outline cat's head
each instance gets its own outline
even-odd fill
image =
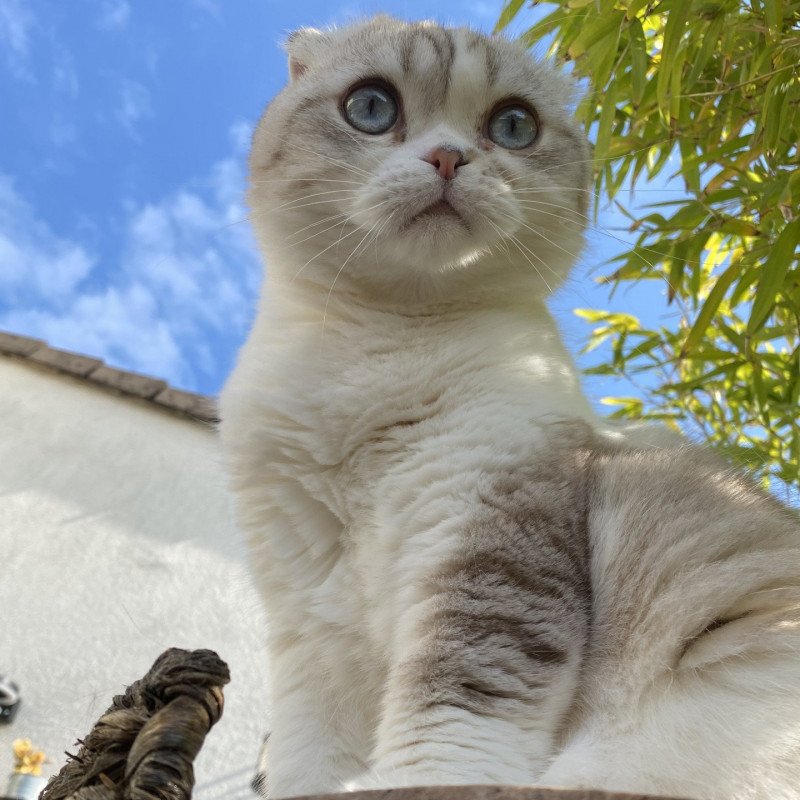
[[[291,82],[268,107],[255,133],[250,165],[252,218],[272,270],[290,273],[280,277],[331,283],[337,273],[342,285],[363,285],[391,291],[414,286],[417,292],[448,290],[448,285],[531,287],[544,294],[563,280],[581,247],[587,203],[590,166],[587,141],[568,111],[570,83],[547,65],[536,62],[521,44],[459,28],[447,28],[431,23],[409,24],[380,16],[362,24],[323,32],[303,28],[288,40]]]

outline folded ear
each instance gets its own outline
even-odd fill
[[[313,28],[300,28],[289,35],[286,42],[285,47],[289,57],[289,71],[291,81],[296,80],[304,74],[314,59],[315,55],[325,43],[328,37],[325,33]]]

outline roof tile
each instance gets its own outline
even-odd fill
[[[151,399],[161,391],[167,388],[167,382],[144,375],[113,368],[105,365],[101,365],[91,372],[90,378],[94,382],[146,399]]]
[[[49,347],[45,341],[0,331],[0,354],[34,363],[39,366],[54,370],[119,393],[145,400],[179,415],[207,423],[216,423],[218,419],[215,402],[212,397],[171,388],[165,381],[136,373],[107,366],[99,359]]]
[[[209,397],[167,387],[153,398],[154,402],[183,412],[200,420],[217,423],[218,419],[214,402]]]
[[[0,331],[0,352],[13,355],[24,356],[28,356],[36,350],[42,347],[46,347],[46,343],[42,340],[20,336]]]
[[[78,376],[85,377],[102,364],[101,360],[70,352],[47,347],[41,347],[27,356],[29,360],[52,367],[60,371]]]

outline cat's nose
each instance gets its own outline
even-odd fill
[[[453,147],[441,146],[435,148],[421,158],[423,160],[432,165],[437,171],[441,177],[447,180],[453,179],[458,168],[467,164],[468,162],[463,152]]]

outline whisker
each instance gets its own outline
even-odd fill
[[[565,248],[550,239],[546,235],[527,224],[507,214],[503,215],[515,221],[533,233],[539,236],[552,245],[558,248],[571,257],[576,262],[578,258],[578,255],[570,252]],[[555,273],[555,272],[551,269]]]
[[[540,201],[520,199],[516,200],[521,206],[533,208],[541,213],[556,217],[565,222],[572,222],[575,224],[581,224],[574,220],[565,219],[564,215],[551,212],[547,212],[539,210],[541,208],[554,208],[574,213],[574,215],[591,224],[591,220],[588,216],[569,207],[557,204]]]
[[[320,351],[322,349],[326,322],[329,304],[336,282],[346,266],[358,250],[360,246],[364,243],[381,220],[377,220],[355,247],[350,254],[341,265],[334,278],[327,296],[323,313],[320,347]]]
[[[652,253],[664,257],[674,257],[669,253],[665,252],[624,240],[613,233],[607,228],[593,223],[589,218],[584,215],[580,215],[588,221],[591,226],[591,230],[601,233],[628,247],[635,247],[639,250]],[[544,211],[536,206],[539,201],[525,200],[520,200],[519,203],[524,206],[532,208],[539,213],[548,214],[552,216],[560,217],[560,215]],[[677,259],[688,265],[695,265],[699,264],[699,260]],[[546,203],[545,206],[568,210],[572,210],[568,207],[550,203]],[[650,267],[656,266],[646,261]]]
[[[248,213],[248,215],[240,219],[220,225],[216,230],[219,231],[225,230],[227,229],[246,222],[252,221],[252,217]]]
[[[551,192],[555,190],[567,190],[587,193],[597,197],[601,196],[598,193],[585,187],[579,187],[560,185],[554,185],[545,187],[532,187],[514,190],[515,192],[534,193],[538,192],[543,193]],[[649,189],[645,187],[633,189],[636,192],[650,192],[661,193],[668,191],[685,194],[685,190],[676,188],[672,189],[667,188],[661,189]],[[515,182],[524,178],[514,178]]]
[[[517,237],[512,235],[509,238],[512,243],[518,248],[523,256],[533,268],[542,281],[549,292],[552,293],[552,289],[541,272],[526,254],[525,251],[529,251],[530,255],[535,257],[535,254],[526,247],[522,243]],[[537,258],[543,266],[547,266],[541,258]]]
[[[621,159],[622,155],[617,156],[609,156],[601,158],[592,157],[585,159],[572,160],[556,164],[538,171],[545,172],[554,169],[559,169],[565,166],[588,163],[593,164]],[[633,150],[628,151],[623,155],[627,156],[646,151],[659,146],[670,142],[677,143],[674,138],[668,137],[658,142],[652,143]],[[526,161],[542,156],[535,151],[524,157]]]
[[[303,264],[297,272],[293,276],[290,281],[294,281],[306,267],[320,256],[337,245],[342,241],[362,229],[363,229],[364,225],[360,225],[350,232],[339,237],[336,242],[329,245],[320,251],[314,256]]]
[[[280,205],[265,210],[270,214],[276,211],[289,208],[291,209],[305,207],[302,205],[296,206],[293,204],[316,197],[324,196],[333,194],[346,196],[357,193],[358,190],[352,189],[333,189],[324,191],[308,194],[298,198],[295,198]],[[344,196],[339,199],[345,199]]]
[[[307,229],[323,223],[335,218],[343,216],[348,216],[348,214],[344,212],[340,214],[330,216],[318,221],[309,224],[297,230],[288,236],[287,239],[293,237]],[[378,207],[388,202],[388,199],[377,203],[365,209],[365,212]]]
[[[301,177],[295,178],[278,178],[250,179],[249,182],[253,184],[262,184],[282,182],[296,183],[305,182],[309,183],[326,182],[346,183],[354,185],[363,186],[363,182],[343,179],[324,178],[312,177],[309,178]]]
[[[320,200],[290,207],[284,206],[273,209],[267,209],[250,215],[251,220],[259,219],[269,215],[274,212],[286,208],[289,210],[295,210],[323,204],[341,202],[349,198],[344,197],[338,197],[334,198],[329,198],[325,200]]]
[[[329,216],[317,221],[311,223],[295,231],[287,236],[287,240],[290,239],[307,230],[335,219],[339,219],[344,216],[344,217],[349,216],[346,212],[341,212],[341,213]]]
[[[337,222],[336,223],[301,240],[291,243],[292,248],[293,247],[314,238],[336,227],[341,223]],[[345,218],[344,222],[352,218],[352,214],[343,213],[324,219],[325,222],[335,219]],[[367,208],[365,211],[370,211],[391,201],[387,200],[381,202]],[[306,226],[293,234],[291,234],[287,237],[287,241],[301,231],[312,226]],[[321,222],[316,223],[312,225],[321,224]]]
[[[492,220],[487,215],[483,215],[486,220],[500,235],[502,240],[507,240],[514,244],[545,285],[549,293],[552,293],[552,289],[540,271],[523,250],[524,245],[515,236],[507,234]],[[524,248],[532,255],[542,262],[543,266],[546,266],[543,260],[527,248]]]
[[[590,195],[597,200],[601,200],[601,195],[588,187],[574,187],[556,184],[541,186],[517,188],[512,185],[520,182],[530,182],[532,178],[530,174],[520,175],[509,175],[509,170],[504,169],[500,171],[503,179],[512,186],[514,192],[538,192],[547,193],[561,190],[581,192]],[[546,170],[541,170],[536,173],[537,175]]]
[[[378,254],[377,243],[379,237],[383,230],[387,225],[392,216],[396,213],[397,209],[394,210],[396,211],[392,211],[385,220],[374,236],[372,242],[375,246],[375,260],[377,265]]]
[[[373,176],[367,171],[348,163],[331,157],[312,148],[305,147],[294,140],[290,140],[286,137],[275,137],[280,141],[284,143],[289,143],[293,148],[308,152],[321,159],[353,173],[369,179]]]
[[[338,220],[333,224],[302,239],[294,242],[289,243],[289,246],[295,247],[305,242],[317,237],[338,226],[346,224],[347,220],[351,218],[351,214],[343,213],[329,218],[325,221],[329,221],[334,218]],[[289,237],[287,237],[287,243]]]

